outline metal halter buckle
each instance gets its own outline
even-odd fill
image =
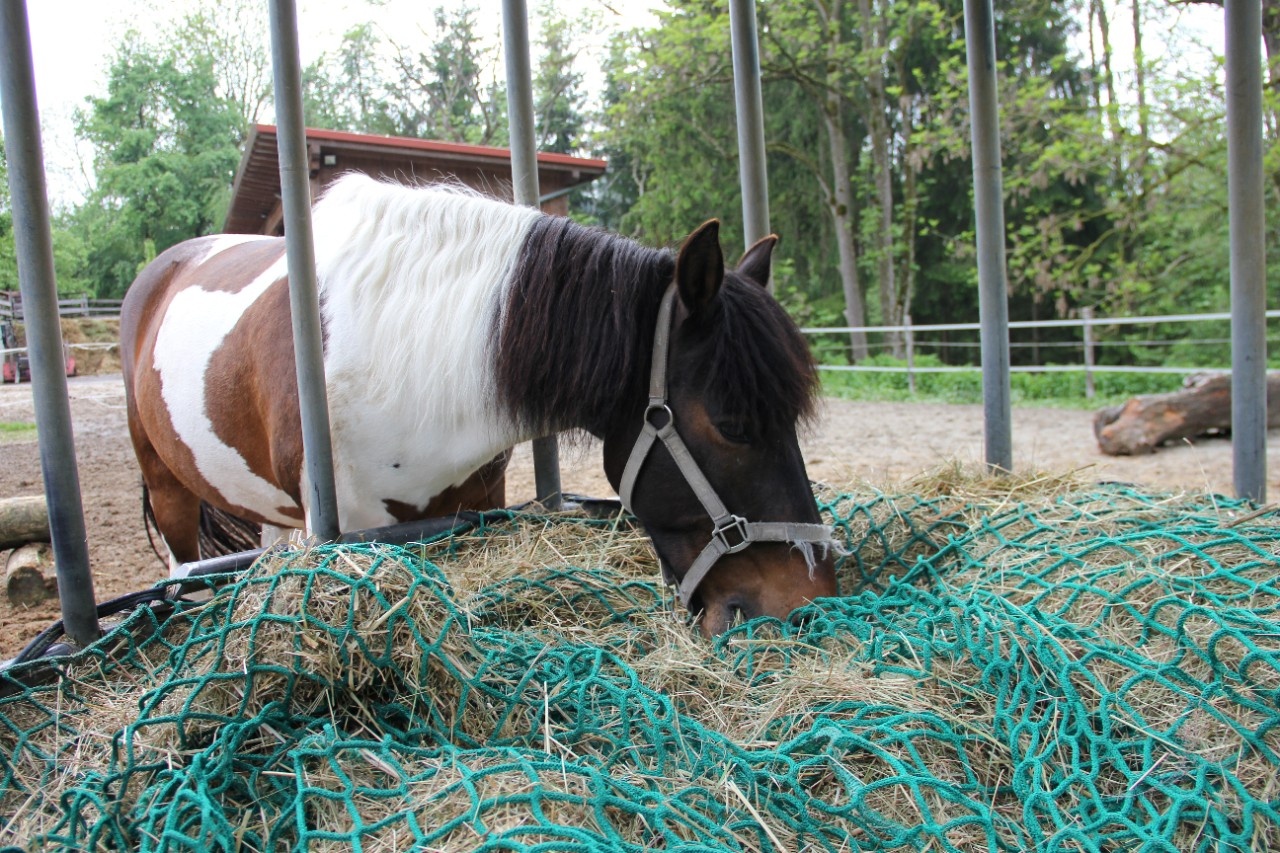
[[[743,550],[751,544],[748,522],[745,518],[735,515],[731,515],[713,529],[713,538],[718,539],[725,547],[724,553],[732,554]]]

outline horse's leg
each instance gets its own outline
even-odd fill
[[[142,464],[143,477],[146,482],[151,509],[158,530],[169,552],[171,578],[175,575],[181,563],[194,562],[200,560],[199,538],[200,499],[177,480],[158,458],[154,457],[155,464]]]
[[[200,499],[183,485],[159,456],[134,414],[130,411],[129,430],[146,488],[146,497],[157,529],[169,552],[170,576],[174,576],[179,565],[186,562],[193,562],[200,559],[199,542]]]

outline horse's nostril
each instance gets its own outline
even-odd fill
[[[788,621],[792,627],[803,630],[809,627],[814,620],[814,615],[811,609],[807,607],[802,607],[792,612]]]

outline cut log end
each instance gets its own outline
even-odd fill
[[[10,552],[5,562],[5,588],[8,599],[14,606],[32,606],[40,604],[57,595],[56,574],[51,546],[46,543],[29,543]]]

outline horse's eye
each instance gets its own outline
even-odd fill
[[[744,424],[733,422],[723,422],[715,425],[721,436],[727,441],[738,444],[750,444],[750,437]]]

